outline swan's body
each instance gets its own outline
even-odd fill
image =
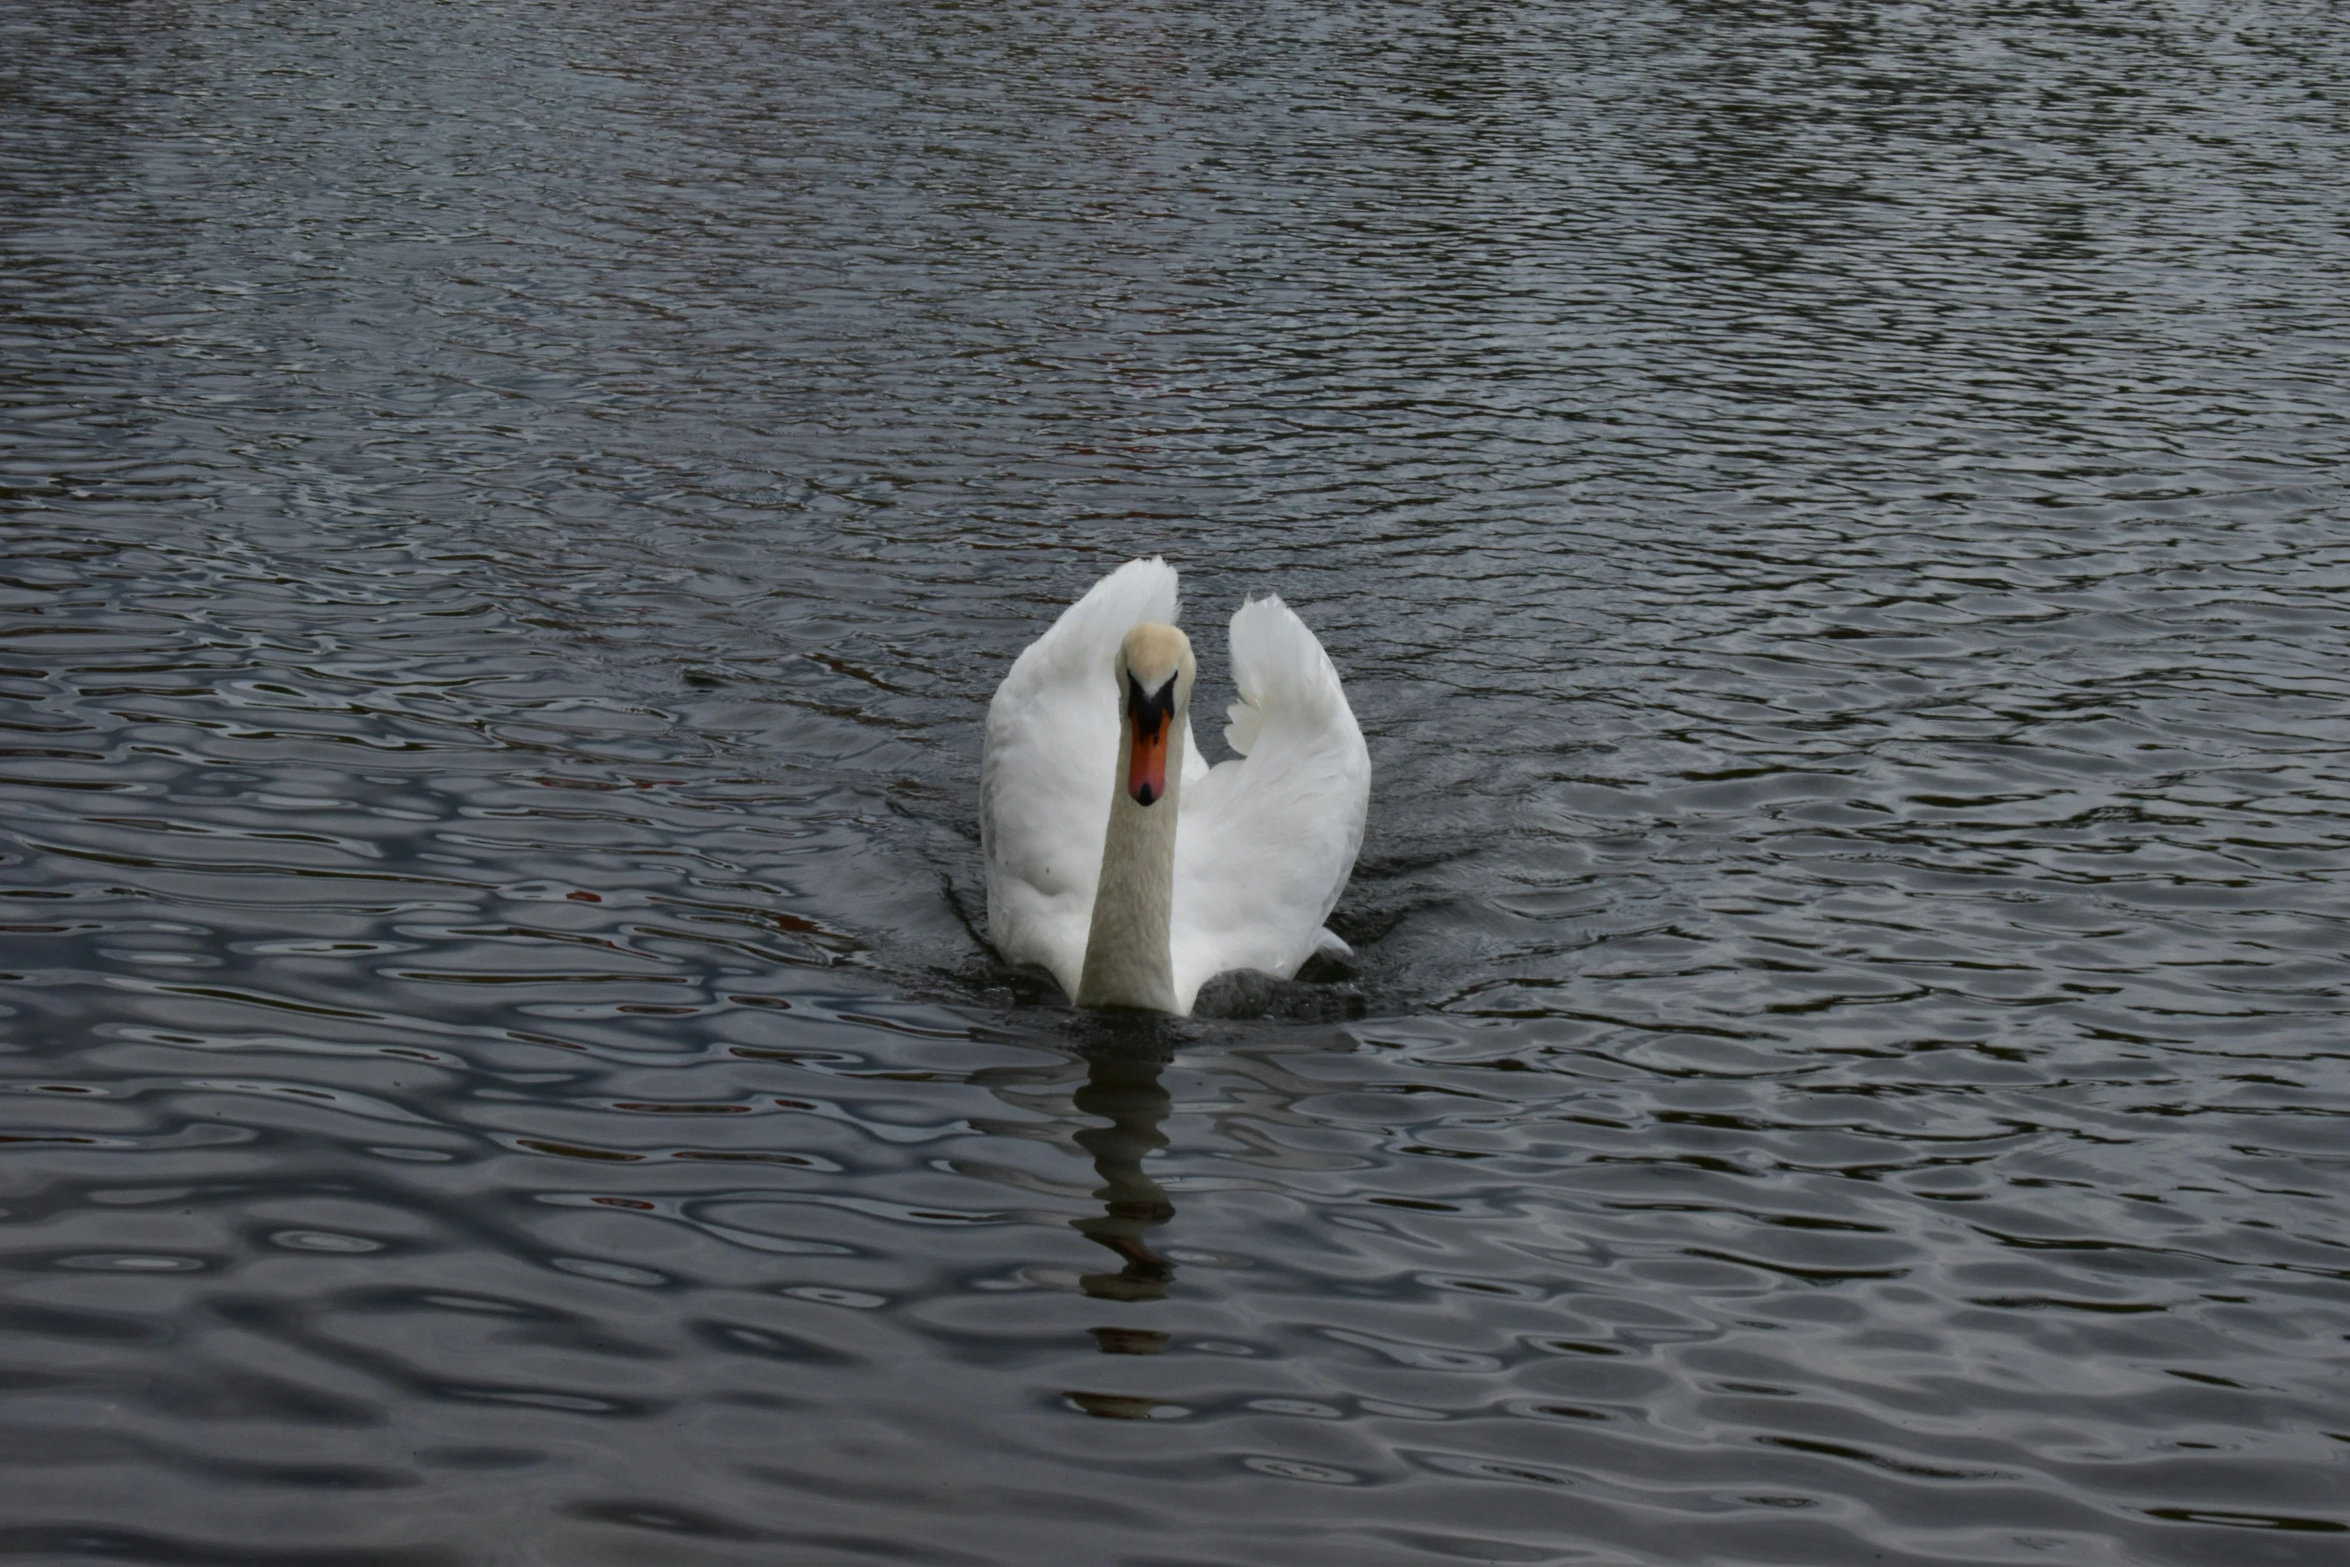
[[[1159,559],[1132,561],[1098,583],[1017,659],[990,704],[981,786],[989,938],[1007,960],[1045,967],[1079,1004],[1137,1006],[1187,1016],[1203,982],[1228,970],[1255,970],[1288,979],[1318,947],[1344,947],[1323,928],[1358,851],[1368,804],[1369,756],[1332,664],[1311,632],[1277,597],[1245,603],[1231,621],[1231,668],[1242,699],[1230,707],[1226,738],[1241,757],[1208,767],[1192,738],[1188,709],[1193,667],[1188,642],[1175,627],[1178,574]]]

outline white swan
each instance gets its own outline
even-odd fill
[[[1247,969],[1287,978],[1319,947],[1347,950],[1322,926],[1346,882],[1359,848],[1369,800],[1369,755],[1334,668],[1311,631],[1276,597],[1244,603],[1230,624],[1231,666],[1241,699],[1228,709],[1227,740],[1242,757],[1208,768],[1192,738],[1188,706],[1196,668],[1187,638],[1176,627],[1177,571],[1158,558],[1132,561],[1102,579],[1020,655],[991,701],[982,774],[982,830],[990,940],[1007,960],[1046,967],[1079,1005],[1131,1006],[1188,1016],[1202,983],[1222,972]]]

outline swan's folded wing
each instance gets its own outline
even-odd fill
[[[1177,608],[1177,572],[1158,558],[1131,561],[1097,583],[1021,654],[991,700],[982,770],[982,841],[987,884],[989,939],[1007,960],[1046,966],[1073,996],[1080,976],[1114,784],[1120,718],[1112,666],[1124,634],[1143,620],[1173,623]]]
[[[1172,945],[1176,994],[1187,1004],[1205,980],[1230,969],[1256,969],[1287,978],[1314,951],[1359,850],[1368,802],[1370,765],[1366,746],[1331,662],[1310,630],[1276,597],[1244,604],[1231,623],[1232,666],[1242,700],[1233,707],[1227,738],[1246,755],[1185,783],[1178,839]]]

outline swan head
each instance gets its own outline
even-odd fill
[[[1146,808],[1165,797],[1169,787],[1169,759],[1172,737],[1183,728],[1196,667],[1188,639],[1179,628],[1146,621],[1127,632],[1115,661],[1126,755],[1125,790],[1132,801]]]

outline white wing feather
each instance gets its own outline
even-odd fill
[[[1323,943],[1323,923],[1343,889],[1359,848],[1367,812],[1370,770],[1368,752],[1334,668],[1312,631],[1276,597],[1245,603],[1232,619],[1231,665],[1241,699],[1230,708],[1226,739],[1244,756],[1219,764],[1196,780],[1187,772],[1180,801],[1171,941],[1176,996],[1186,1012],[1204,981],[1231,969],[1261,970],[1286,979]]]
[[[1174,624],[1178,605],[1178,573],[1158,558],[1131,561],[1096,584],[1020,655],[991,700],[982,773],[982,844],[987,886],[989,940],[1007,960],[1045,966],[1073,996],[1081,974],[1107,829],[1119,741],[1119,697],[1111,670],[1125,632],[1144,620]]]

